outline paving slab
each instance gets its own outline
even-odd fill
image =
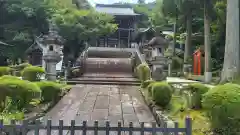
[[[62,98],[57,105],[46,114],[43,118],[44,124],[49,119],[51,119],[53,125],[58,125],[58,121],[61,119],[64,120],[64,125],[70,125],[71,120],[75,120],[75,125],[82,125],[82,121],[87,121],[88,125],[93,125],[97,119],[99,126],[105,126],[105,122],[109,121],[111,126],[117,126],[118,121],[122,122],[122,126],[128,126],[131,121],[135,126],[140,126],[139,122],[143,122],[150,123],[155,121],[153,116],[148,108],[145,104],[139,91],[138,92],[138,87],[131,86],[109,85],[76,85],[71,89],[69,93]],[[53,135],[58,135],[58,131],[50,133]],[[67,135],[71,134],[65,130],[63,135]],[[47,133],[41,130],[40,135],[44,135]],[[75,134],[80,135],[82,131],[76,131]],[[103,135],[107,133],[104,132],[98,132],[99,135]],[[110,135],[116,135],[118,132],[111,132]],[[91,135],[94,132],[88,132],[87,135]],[[33,135],[33,132],[29,132],[29,135]],[[126,134],[125,132],[121,134]]]

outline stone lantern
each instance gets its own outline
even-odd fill
[[[62,59],[60,54],[54,51],[53,50],[52,45],[51,47],[50,45],[49,50],[43,57],[44,62],[45,60],[46,65],[45,72],[46,70],[47,79],[50,80],[55,81],[57,76],[56,68],[56,64],[62,60],[60,59]]]
[[[160,34],[157,34],[156,32],[156,36],[152,38],[148,44],[147,43],[147,47],[151,48],[152,52],[151,53],[151,59],[149,59],[149,62],[152,68],[152,76],[154,80],[161,81],[166,79],[167,75],[167,73],[165,73],[164,68],[167,64],[167,58],[164,57],[164,51],[168,45],[169,44],[167,40]]]
[[[59,36],[56,29],[57,29],[55,24],[54,23],[50,23],[49,29],[49,33],[48,35],[44,35],[42,39],[42,43],[46,48],[43,54],[44,65],[48,81],[49,80],[56,80],[57,73],[56,69],[56,65],[62,60],[62,54],[63,56],[62,49],[62,45],[63,41],[62,37]]]

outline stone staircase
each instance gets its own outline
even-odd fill
[[[140,85],[140,81],[132,77],[133,78],[125,78],[111,77],[105,78],[107,77],[97,78],[89,78],[81,77],[83,78],[78,78],[70,79],[68,82],[68,84],[85,84],[102,85],[127,85],[138,86]]]
[[[120,48],[115,48],[111,50],[111,48],[96,47],[98,48],[94,51],[93,48],[88,50],[88,57],[86,57],[84,68],[85,66],[85,68],[83,76],[78,78],[75,78],[68,80],[68,84],[86,84],[117,85],[138,85],[139,87],[140,83],[139,80],[133,77],[132,72],[132,66],[130,57],[131,57],[130,53],[132,52],[123,50]],[[101,55],[106,57],[95,57],[98,55],[93,55],[93,53],[106,53],[106,55]],[[111,55],[111,56],[107,56],[107,54]],[[110,57],[112,56],[116,56],[114,57]],[[116,54],[118,55],[113,55]]]

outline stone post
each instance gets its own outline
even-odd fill
[[[56,67],[56,65],[59,61],[60,63],[61,57],[61,55],[55,52],[50,50],[51,51],[48,51],[43,57],[44,62],[45,60],[46,66],[45,70],[46,72],[47,80],[55,81],[57,76]]]
[[[167,59],[162,56],[157,56],[159,57],[155,57],[153,61],[151,61],[151,62],[153,66],[152,73],[152,78],[157,81],[161,81],[166,80],[167,74],[166,72],[165,74],[164,67],[167,63],[166,60]]]
[[[171,76],[171,72],[172,66],[171,68],[171,63],[169,61],[168,66],[168,74],[169,78]]]

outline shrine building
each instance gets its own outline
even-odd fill
[[[97,40],[96,45],[98,47],[107,47],[130,48],[131,44],[134,40],[134,37],[136,33],[137,26],[137,22],[139,19],[140,14],[136,14],[131,6],[126,5],[110,4],[97,4],[95,8],[97,12],[104,13],[114,16],[114,24],[115,22],[118,26],[118,28],[115,33],[114,33],[110,35],[106,35],[101,37]]]

